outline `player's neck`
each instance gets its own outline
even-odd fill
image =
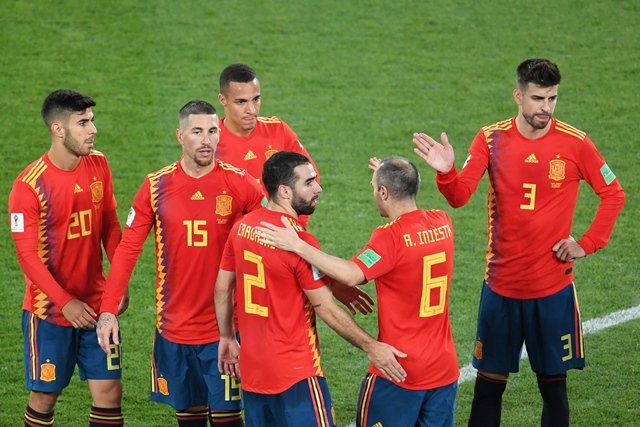
[[[406,200],[408,201],[399,202],[397,201],[387,206],[386,213],[390,221],[394,221],[395,220],[402,215],[406,214],[413,211],[417,210],[417,206],[414,200]]]
[[[227,131],[235,136],[246,138],[252,133],[255,128],[246,129],[228,120],[223,119],[224,126]]]
[[[268,204],[267,205],[267,209],[271,210],[276,212],[285,213],[295,218],[298,218],[298,215],[296,211],[289,205],[283,204],[276,202],[273,200],[269,200]]]
[[[195,163],[184,157],[180,161],[181,167],[186,174],[191,177],[195,178],[199,178],[207,174],[213,170],[215,166],[215,160],[210,164],[206,166],[201,166]]]
[[[48,153],[48,157],[52,164],[61,170],[65,170],[69,171],[75,169],[80,162],[82,156],[76,154],[71,152],[63,146],[61,147],[53,143]]]
[[[529,124],[522,114],[518,114],[515,120],[515,124],[518,131],[524,138],[532,140],[541,138],[547,134],[551,127],[553,121],[551,118],[545,127],[541,129],[535,128]]]

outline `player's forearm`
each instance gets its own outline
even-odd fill
[[[600,204],[597,210],[591,225],[578,242],[588,255],[604,247],[608,242],[612,233],[616,221],[625,203],[625,194],[623,190],[620,186],[615,186],[608,191],[600,194]]]
[[[122,233],[116,211],[112,210],[113,211],[105,211],[103,217],[103,226],[102,239],[106,254],[110,262],[112,261],[117,247],[122,237]]]
[[[325,253],[303,241],[296,249],[297,254],[311,264],[329,276],[344,284],[351,286],[355,286],[364,282],[364,275],[360,269],[356,264],[349,260],[345,260],[341,258]]]
[[[21,242],[16,241],[16,245],[18,256],[18,261],[23,272],[28,279],[32,282],[60,309],[75,297],[70,294],[61,286],[60,286],[46,266],[43,263],[36,251],[29,250],[21,247]]]
[[[328,302],[320,306],[314,306],[316,312],[324,322],[344,339],[354,346],[368,353],[370,349],[377,341],[365,331],[359,327],[356,323],[345,311],[338,307],[335,303]]]
[[[233,324],[233,285],[235,281],[235,273],[223,270],[219,270],[218,277],[215,285],[214,300],[215,314],[220,336],[229,339],[233,339],[235,334]]]

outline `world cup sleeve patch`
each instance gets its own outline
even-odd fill
[[[311,268],[312,266],[313,279],[317,281],[323,278],[324,277],[324,273],[312,265]]]
[[[24,217],[23,213],[11,213],[10,215],[11,227],[11,232],[14,233],[20,233],[24,232]]]
[[[126,225],[130,227],[132,224],[135,218],[136,213],[133,207],[131,207],[127,218]]]
[[[375,264],[381,259],[381,256],[371,249],[367,249],[359,255],[358,255],[357,259],[358,259],[368,268],[370,268]]]
[[[606,184],[609,185],[616,177],[612,170],[609,167],[606,163],[600,168],[600,170],[601,174]]]

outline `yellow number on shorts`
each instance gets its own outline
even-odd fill
[[[443,313],[445,309],[446,293],[448,282],[446,276],[431,277],[432,268],[435,264],[439,264],[446,261],[446,255],[444,251],[434,254],[423,257],[423,284],[420,309],[420,317],[431,317]],[[435,289],[439,291],[438,305],[432,305],[431,296],[431,292]]]
[[[225,374],[221,375],[221,379],[223,379],[225,383],[225,401],[235,401],[240,400],[242,395],[240,385],[235,377],[231,377]]]
[[[562,357],[562,361],[564,362],[572,359],[573,357],[572,343],[571,334],[567,334],[562,336],[561,337],[561,342],[562,340],[565,344],[562,348],[568,351],[566,355]]]
[[[110,352],[107,356],[107,370],[117,370],[121,369],[121,364],[120,355],[121,357],[120,345],[110,344]]]
[[[257,275],[243,274],[245,302],[245,312],[249,314],[253,314],[264,317],[268,317],[268,307],[262,306],[253,302],[251,293],[254,286],[262,289],[266,289],[266,285],[264,271],[264,266],[262,262],[262,257],[256,254],[246,250],[244,250],[244,260],[255,264],[257,268]]]

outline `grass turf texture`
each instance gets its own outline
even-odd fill
[[[53,88],[68,87],[88,93],[96,99],[97,148],[108,155],[113,172],[121,222],[144,175],[177,159],[181,152],[174,136],[178,110],[188,99],[201,98],[217,102],[217,76],[224,65],[243,61],[255,67],[262,81],[263,114],[279,115],[294,128],[320,167],[325,192],[310,227],[328,252],[348,258],[366,242],[372,229],[382,223],[371,201],[367,160],[370,156],[405,155],[417,163],[424,176],[419,205],[446,209],[453,216],[456,233],[455,273],[451,298],[451,319],[461,367],[470,361],[486,240],[485,181],[465,208],[453,211],[436,191],[432,173],[412,154],[411,133],[420,130],[435,135],[447,130],[461,166],[472,137],[481,126],[516,114],[511,96],[516,65],[525,57],[549,57],[559,64],[563,76],[556,116],[589,133],[625,188],[629,200],[607,249],[577,263],[576,281],[584,320],[640,304],[637,288],[639,231],[633,224],[638,212],[637,110],[640,36],[636,29],[640,13],[638,2],[548,1],[530,3],[495,0],[484,2],[353,1],[297,2],[151,2],[118,1],[90,3],[74,2],[12,2],[0,10],[2,143],[0,181],[1,220],[7,225],[6,204],[11,183],[20,170],[49,148],[49,138],[38,114],[42,100]],[[587,370],[568,374],[573,425],[634,425],[640,417],[634,397],[640,392],[636,338],[640,324],[636,321],[586,337]],[[153,329],[153,248],[149,240],[131,282],[131,306],[121,320],[124,333],[124,410],[128,426],[174,425],[172,410],[148,401],[150,348]],[[0,267],[3,295],[0,305],[0,425],[18,425],[28,397],[23,382],[20,310],[24,286],[7,226],[0,228]],[[357,394],[367,363],[366,357],[320,324],[323,359],[340,427],[354,420]],[[512,376],[505,398],[504,425],[538,426],[540,404],[533,376],[526,361],[518,374]],[[61,397],[56,411],[59,425],[86,425],[90,399],[85,385],[75,378]],[[587,187],[581,192],[573,232],[579,237],[590,223],[597,200]],[[466,424],[473,386],[470,381],[459,388],[457,425]],[[356,316],[358,322],[374,334],[376,317]]]

